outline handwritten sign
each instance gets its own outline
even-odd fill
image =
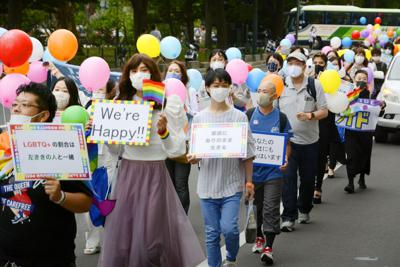
[[[190,153],[195,155],[199,158],[245,158],[247,154],[248,123],[194,123],[192,126],[191,136]]]
[[[371,99],[358,99],[355,103],[350,106],[351,114],[349,115],[345,115],[341,114],[336,116],[336,126],[356,131],[375,131],[381,109],[380,105],[381,103],[380,101]]]
[[[59,180],[90,180],[90,166],[84,134],[84,130],[82,124],[42,124],[37,123],[33,124],[10,124],[9,128],[13,158],[14,166],[14,173],[17,181],[30,180],[40,180],[46,177],[52,177]]]
[[[150,139],[150,133],[152,122],[152,113],[154,102],[130,101],[108,100],[94,100],[91,110],[92,125],[91,134],[88,139],[88,143],[113,144],[144,145],[149,145]]]
[[[256,153],[256,159],[253,161],[254,165],[265,166],[263,165],[272,166],[280,166],[284,165],[285,161],[286,151],[287,138],[287,134],[283,134],[273,133],[266,134],[255,132],[253,132],[253,137],[255,141]]]

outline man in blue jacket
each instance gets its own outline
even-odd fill
[[[253,177],[253,181],[255,185],[255,204],[257,208],[257,234],[256,243],[252,250],[255,253],[261,253],[261,261],[268,264],[273,264],[273,259],[272,246],[276,235],[280,233],[280,204],[284,180],[282,171],[286,169],[287,165],[287,159],[290,152],[290,143],[288,140],[286,152],[287,151],[285,163],[283,166],[254,166]],[[247,115],[249,119],[250,127],[252,132],[263,133],[283,133],[288,134],[287,140],[290,139],[292,131],[287,117],[277,109],[273,107],[273,101],[277,99],[276,88],[274,84],[264,79],[260,84],[258,90],[258,99],[257,101],[258,107],[248,110]],[[260,228],[263,224],[263,230]]]

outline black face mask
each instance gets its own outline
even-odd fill
[[[270,62],[266,64],[266,66],[269,72],[276,72],[278,69],[278,64],[274,63],[275,62]]]
[[[356,83],[356,86],[364,90],[367,89],[367,83],[363,81],[360,81]]]
[[[318,76],[320,72],[324,71],[325,67],[320,65],[315,65],[315,72],[316,76]]]

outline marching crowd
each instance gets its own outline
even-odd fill
[[[190,206],[188,181],[193,164],[199,167],[197,191],[204,221],[206,252],[209,267],[236,266],[239,244],[239,211],[242,199],[254,199],[257,210],[257,237],[252,252],[260,254],[262,263],[273,264],[273,246],[275,238],[281,232],[293,232],[297,223],[308,224],[313,205],[321,203],[323,178],[326,173],[333,179],[337,162],[346,164],[348,183],[344,189],[348,194],[356,192],[354,181],[358,175],[359,190],[367,189],[366,178],[370,173],[373,133],[338,128],[335,123],[335,114],[329,110],[327,100],[319,78],[326,69],[335,69],[343,80],[353,85],[350,91],[358,90],[357,97],[363,99],[376,98],[383,83],[380,79],[370,77],[374,71],[387,71],[387,64],[381,58],[381,49],[372,49],[372,59],[368,61],[364,47],[354,47],[354,62],[349,63],[333,49],[327,53],[312,53],[301,47],[293,47],[286,57],[277,52],[266,57],[267,74],[280,75],[285,87],[280,93],[276,84],[265,78],[261,81],[254,98],[245,86],[234,84],[230,75],[225,69],[228,59],[223,50],[215,50],[211,53],[203,87],[198,92],[189,87],[185,103],[173,96],[167,97],[165,103],[155,105],[153,115],[149,146],[113,145],[99,145],[99,166],[106,167],[113,185],[111,195],[116,200],[114,209],[106,218],[104,229],[92,226],[87,213],[91,204],[92,192],[81,182],[71,182],[49,179],[33,182],[16,182],[10,166],[11,157],[7,131],[0,134],[1,162],[0,198],[33,204],[31,209],[2,206],[0,213],[0,266],[47,267],[75,267],[74,242],[76,234],[75,213],[84,213],[88,226],[84,254],[93,254],[101,251],[98,267],[130,266],[195,266],[204,260],[203,250],[187,216]],[[31,83],[20,87],[11,109],[11,123],[59,122],[58,113],[73,105],[82,105],[89,110],[91,103],[83,100],[72,78],[62,76],[51,64],[47,85]],[[202,159],[188,153],[190,127],[191,123],[226,123],[230,122],[248,122],[247,156],[243,158],[220,158]],[[165,73],[161,73],[155,61],[144,54],[135,54],[125,63],[119,83],[111,81],[105,87],[93,94],[92,99],[142,100],[143,80],[148,79],[157,82],[170,78],[180,79],[185,85],[189,82],[186,65],[178,61],[170,61]],[[256,154],[252,132],[283,133],[289,136],[286,146],[286,160],[283,166],[252,166]],[[220,236],[225,238],[227,254],[226,259],[221,259]],[[384,49],[385,56],[393,56],[393,47],[389,46]],[[284,208],[281,215],[280,208],[281,201]]]

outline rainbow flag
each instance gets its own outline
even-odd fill
[[[358,99],[360,94],[362,91],[362,89],[360,88],[355,88],[355,89],[347,94],[347,98],[348,98],[350,104],[351,104]]]
[[[143,88],[142,86],[143,94],[143,100],[146,101],[153,101],[159,104],[163,104],[165,91],[165,87],[164,83],[160,82],[156,82],[151,80],[147,79],[143,80]]]

